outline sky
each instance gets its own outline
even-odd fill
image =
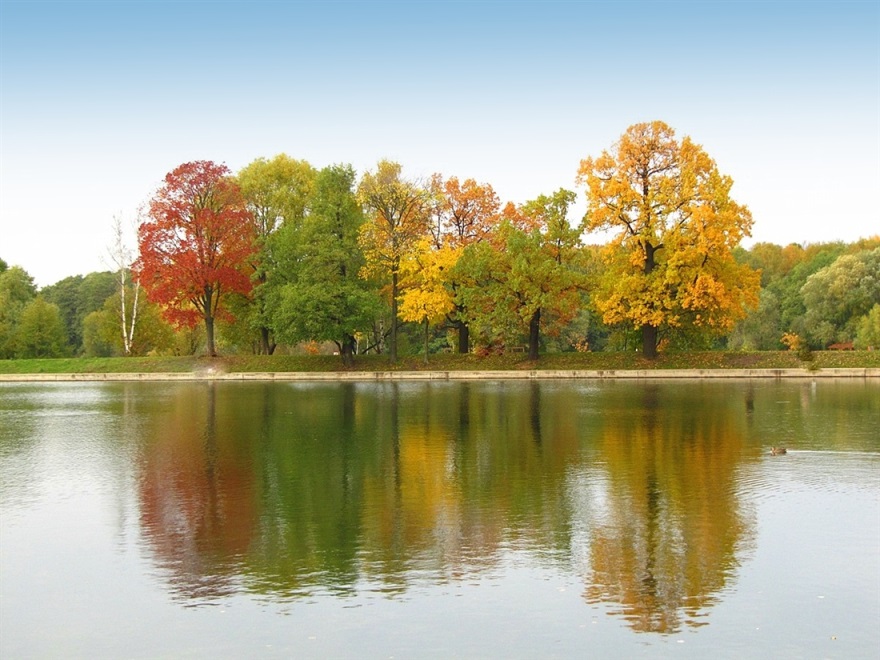
[[[236,172],[255,159],[284,153],[318,167],[348,162],[361,174],[385,158],[398,161],[409,178],[427,177],[436,172],[492,185],[503,201],[520,203],[565,187],[579,193],[573,216],[583,215],[585,192],[575,181],[580,160],[610,148],[632,123],[661,120],[698,143],[733,180],[732,198],[750,208],[755,222],[746,246],[762,240],[779,244],[854,240],[880,234],[880,5],[876,0],[544,1],[251,1],[0,0],[0,259],[24,268],[41,288],[69,276],[110,269],[114,217],[131,227],[167,172],[190,160],[214,160]]]

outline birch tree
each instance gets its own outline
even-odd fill
[[[129,304],[127,304],[131,266],[134,261],[134,251],[127,244],[125,238],[125,230],[122,219],[118,215],[114,215],[112,224],[113,242],[108,250],[110,260],[116,274],[119,297],[118,317],[120,322],[120,327],[123,350],[126,356],[131,355],[137,321],[140,286],[140,282],[136,280],[131,284],[132,296]]]

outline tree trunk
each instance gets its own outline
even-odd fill
[[[424,358],[425,364],[428,364],[429,340],[429,323],[427,317],[424,322],[425,326],[424,339]]]
[[[349,335],[345,335],[341,343],[340,350],[344,367],[348,368],[353,366],[354,344],[355,340],[353,336]]]
[[[206,349],[208,357],[216,357],[214,337],[214,327],[215,293],[211,285],[205,285],[203,295],[199,301],[205,324],[206,336]]]
[[[643,353],[646,358],[653,359],[657,357],[658,327],[646,324],[642,326],[642,337]]]
[[[216,357],[216,354],[214,338],[214,318],[207,314],[204,318],[205,322],[207,355],[211,357]]]
[[[658,327],[646,324],[642,326],[642,332],[643,356],[649,359],[654,359],[657,355],[657,347]],[[656,265],[655,256],[656,251],[661,249],[662,245],[656,246],[645,240],[644,246],[646,259],[645,258],[644,272],[647,277],[654,269]]]
[[[541,312],[539,307],[534,313],[529,322],[529,347],[528,358],[530,361],[534,361],[538,359],[539,355],[540,322]]]
[[[389,358],[392,363],[397,362],[397,347],[398,325],[398,274],[395,269],[392,273],[391,306],[391,311],[392,315],[391,322],[391,331],[389,339]]]
[[[128,340],[127,325],[127,318],[125,302],[125,279],[124,270],[120,269],[119,274],[120,309],[121,319],[121,327],[124,353],[127,357],[130,353],[130,344]]]
[[[458,321],[458,343],[457,350],[458,354],[469,354],[469,325],[463,321]]]
[[[263,290],[258,288],[265,286],[268,280],[266,273],[261,273],[257,278],[257,284],[254,290],[260,317],[263,318],[267,315],[265,295],[259,295]],[[265,326],[260,326],[260,354],[268,355],[272,355],[276,347],[276,343],[271,340],[271,329]]]
[[[139,294],[140,283],[135,281],[134,288],[134,296],[131,319],[129,329],[128,339],[126,343],[126,354],[130,354],[133,348],[133,340],[137,318]]]
[[[260,327],[260,353],[264,355],[272,355],[275,349],[276,345],[275,343],[271,341],[270,330],[268,327]]]

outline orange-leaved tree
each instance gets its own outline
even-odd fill
[[[255,230],[252,217],[226,166],[209,161],[194,161],[181,165],[166,175],[164,182],[149,202],[148,218],[138,228],[139,255],[134,270],[150,301],[161,304],[165,318],[179,327],[193,327],[201,321],[205,324],[208,355],[215,356],[214,320],[227,315],[223,307],[224,294],[233,293],[247,294],[251,288],[249,273],[250,261],[255,250]]]
[[[447,241],[456,247],[463,247],[474,242],[488,238],[497,224],[497,218],[500,207],[500,200],[490,184],[479,184],[473,179],[467,179],[462,183],[454,176],[444,181],[441,174],[434,174],[430,183],[433,200],[432,209],[433,219],[432,232],[435,243],[438,247]]]
[[[593,299],[606,324],[629,324],[641,329],[644,356],[655,357],[661,330],[692,326],[711,332],[724,332],[745,315],[747,308],[756,306],[760,274],[734,260],[733,249],[749,234],[753,222],[749,210],[729,197],[733,179],[720,173],[714,161],[687,136],[678,142],[672,128],[660,121],[631,125],[612,149],[595,158],[582,160],[577,178],[585,185],[588,205],[585,221],[586,230],[609,230],[616,233],[605,249],[606,273]]]
[[[436,174],[431,178],[432,206],[432,234],[436,249],[449,248],[459,254],[465,247],[476,242],[489,239],[499,222],[500,200],[490,184],[479,184],[473,179],[467,179],[462,183],[454,176],[444,181],[440,174]],[[469,327],[467,321],[468,314],[461,297],[457,294],[462,285],[454,279],[454,269],[447,269],[443,274],[456,302],[447,315],[448,321],[458,332],[457,353],[468,354],[470,347]]]

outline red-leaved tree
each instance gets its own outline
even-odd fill
[[[215,356],[214,321],[227,315],[222,305],[225,294],[236,292],[246,294],[250,292],[249,260],[254,253],[254,223],[239,190],[226,166],[208,161],[184,163],[166,175],[164,183],[150,200],[148,218],[138,229],[139,256],[134,270],[149,299],[161,305],[166,319],[179,326],[194,328],[201,320],[205,324],[208,355]]]

